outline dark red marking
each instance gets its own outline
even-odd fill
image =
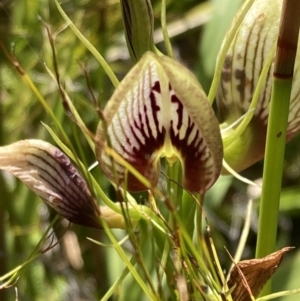
[[[159,172],[153,161],[153,154],[163,146],[165,140],[166,130],[164,127],[160,132],[159,128],[158,113],[161,109],[158,104],[155,93],[160,93],[161,89],[159,81],[156,81],[150,91],[149,97],[151,106],[151,112],[148,112],[148,107],[144,104],[143,108],[145,117],[144,123],[140,112],[138,116],[140,123],[136,120],[130,121],[130,129],[125,133],[127,137],[133,136],[140,148],[134,146],[130,149],[125,149],[125,146],[121,145],[123,151],[129,155],[131,159],[126,160],[133,165],[139,172],[145,176],[154,184],[155,186],[158,180]],[[133,176],[129,173],[128,177],[127,188],[131,191],[138,191],[145,190],[145,187]],[[157,131],[157,137],[155,138],[151,129],[149,117],[151,114]],[[142,143],[137,133],[138,130],[144,138],[146,142]],[[130,139],[128,141],[130,145]]]
[[[178,115],[178,123],[176,127],[178,132],[175,135],[173,120],[171,120],[170,137],[172,144],[179,152],[184,163],[184,187],[193,192],[199,192],[204,191],[208,181],[204,179],[207,172],[205,162],[201,161],[201,156],[205,153],[200,151],[200,147],[203,142],[203,138],[198,139],[201,134],[198,129],[194,138],[189,145],[187,143],[192,131],[195,126],[193,122],[189,116],[188,119],[188,123],[186,126],[186,133],[184,138],[180,139],[179,133],[180,129],[183,125],[183,106],[179,99],[178,99],[176,95],[172,95],[171,99],[172,103],[177,103],[178,105],[177,111]]]

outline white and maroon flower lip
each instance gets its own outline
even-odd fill
[[[227,53],[226,59],[223,68],[217,98],[217,102],[222,119],[227,125],[231,124],[247,112],[249,107],[265,63],[270,55],[273,47],[277,42],[279,27],[280,13],[282,4],[282,0],[267,1],[268,0],[256,0],[244,18]],[[267,123],[269,111],[269,103],[271,96],[273,68],[273,64],[271,64],[266,80],[261,89],[258,102],[253,118],[244,133],[231,145],[224,148],[224,158],[235,171],[240,171],[252,165],[263,158],[265,146]],[[295,67],[292,92],[290,104],[289,122],[287,132],[287,140],[290,140],[300,128],[300,75],[299,71],[300,53],[298,49]]]
[[[188,190],[194,192],[204,192],[215,182],[219,175],[222,163],[222,143],[218,123],[213,111],[201,87],[194,76],[185,68],[175,61],[167,57],[160,57],[148,51],[139,62],[128,74],[121,83],[109,101],[104,111],[106,128],[101,121],[98,127],[96,137],[96,155],[103,170],[110,179],[122,183],[126,172],[125,167],[116,162],[112,163],[112,159],[105,153],[105,145],[109,145],[138,171],[148,179],[153,186],[157,185],[159,174],[159,156],[164,155],[168,158],[176,156],[181,160],[184,170],[184,187]],[[129,191],[140,191],[146,189],[144,185],[129,173],[126,184]],[[109,143],[105,138],[109,136]]]

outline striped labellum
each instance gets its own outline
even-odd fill
[[[220,173],[223,153],[222,144],[218,122],[202,88],[193,74],[177,62],[165,56],[160,57],[148,51],[120,84],[104,110],[105,123],[100,122],[96,133],[96,152],[99,163],[109,179],[120,184],[125,181],[125,167],[110,157],[105,150],[108,145],[145,177],[149,180],[153,187],[157,184],[159,176],[159,156],[165,156],[170,159],[177,157],[181,160],[184,171],[183,187],[192,192],[204,192],[215,182]],[[125,183],[129,191],[141,191],[147,188],[129,172]]]

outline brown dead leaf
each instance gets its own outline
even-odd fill
[[[229,288],[234,288],[231,294],[233,301],[251,301],[251,295],[257,297],[264,286],[279,266],[285,253],[294,248],[290,247],[286,247],[267,256],[260,259],[255,259],[245,260],[238,263],[233,268],[230,273],[230,278],[227,283]]]

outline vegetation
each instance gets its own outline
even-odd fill
[[[261,295],[288,301],[298,300],[299,253],[298,248],[300,160],[298,126],[298,79],[293,76],[294,60],[296,54],[295,75],[298,71],[300,55],[296,55],[299,24],[288,22],[280,24],[280,0],[271,5],[266,1],[248,1],[234,0],[188,1],[104,0],[100,1],[66,0],[60,4],[54,0],[17,0],[0,2],[0,170],[0,241],[0,300],[158,300],[252,300],[267,300],[257,295],[286,255],[272,282],[266,285]],[[154,122],[139,133],[150,131],[142,152],[123,150],[117,143],[123,133],[132,133],[131,115],[118,123],[113,117],[127,115],[119,107],[126,99],[132,112],[147,101],[153,111],[155,107],[149,100],[152,96],[157,107],[165,106],[163,119],[157,112],[157,135],[150,135]],[[254,23],[252,32],[270,42],[267,46],[257,46],[261,51],[245,61],[253,62],[254,71],[241,68],[236,58],[243,47],[250,53],[260,42],[254,34],[248,42],[243,41],[242,27],[247,32],[244,18],[253,2],[262,12]],[[128,93],[151,80],[149,96],[140,97],[135,103]],[[286,55],[284,42],[276,51],[278,31],[285,37],[285,24],[294,50]],[[265,160],[263,160],[267,130],[266,122],[261,122],[259,116],[267,117],[266,106],[272,96],[272,100]],[[288,2],[287,14],[296,14],[282,20],[296,20],[300,5],[293,0]],[[189,121],[183,130],[176,116],[179,111]],[[140,154],[138,164],[125,162],[124,157]],[[192,133],[198,133],[203,139],[191,147]],[[167,134],[158,142],[161,123]],[[143,138],[132,135],[127,138],[135,143]],[[178,137],[170,124],[178,124]],[[242,7],[226,37],[233,18]],[[148,78],[149,66],[155,66]],[[249,281],[253,272],[256,282]],[[240,174],[231,171],[227,163]],[[162,166],[156,170],[158,160]]]

